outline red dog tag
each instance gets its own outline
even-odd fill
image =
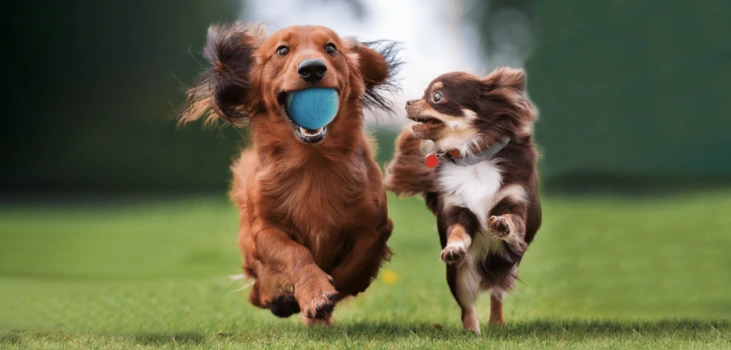
[[[439,162],[439,160],[436,154],[437,153],[429,153],[425,158],[425,165],[429,168],[436,168]]]

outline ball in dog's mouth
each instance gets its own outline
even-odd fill
[[[338,93],[337,89],[317,88],[278,93],[278,101],[283,113],[287,116],[294,128],[295,134],[301,141],[308,143],[316,143],[323,140],[327,132],[327,126],[335,117],[337,113],[339,105]]]

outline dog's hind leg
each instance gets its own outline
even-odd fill
[[[461,207],[453,207],[446,210],[444,216],[437,217],[440,228],[440,235],[444,249],[440,258],[447,263],[447,279],[451,290],[462,311],[462,320],[464,328],[480,334],[480,327],[478,318],[474,308],[474,304],[481,290],[481,284],[482,278],[474,265],[473,257],[469,254],[472,243],[473,236],[478,230],[479,222],[473,212]]]
[[[503,302],[504,292],[492,290],[491,293],[490,316],[489,321],[492,324],[504,324],[503,307]]]
[[[480,278],[479,273],[472,268],[468,262],[458,267],[447,265],[447,280],[453,295],[461,308],[461,317],[464,328],[479,334],[480,330],[479,320],[474,307],[474,304],[480,292]]]

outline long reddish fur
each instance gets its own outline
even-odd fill
[[[390,250],[386,243],[392,231],[392,223],[388,216],[381,171],[374,159],[374,142],[364,131],[363,109],[368,106],[387,107],[387,102],[376,90],[390,87],[389,80],[398,64],[393,58],[393,45],[379,51],[357,42],[340,38],[327,28],[306,26],[285,28],[266,38],[257,30],[238,24],[214,29],[206,50],[212,66],[189,92],[188,104],[181,115],[184,122],[206,117],[247,125],[252,139],[252,145],[240,154],[231,167],[233,177],[230,196],[240,211],[239,246],[244,257],[243,271],[255,281],[249,296],[250,302],[284,318],[301,310],[306,323],[329,323],[331,313],[336,302],[364,291],[375,277],[382,263],[390,258]],[[275,52],[283,37],[300,47],[322,47],[322,36],[328,36],[344,53],[345,65],[332,61],[327,75],[340,84],[340,108],[334,121],[329,125],[326,139],[315,145],[304,143],[294,137],[290,122],[282,115],[274,92],[285,89],[282,85],[299,79],[289,66],[276,70],[265,66],[269,54]],[[292,60],[299,56],[293,45]]]

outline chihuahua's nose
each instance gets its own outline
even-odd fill
[[[414,103],[415,103],[419,100],[408,100],[406,103],[406,105],[407,107]]]
[[[308,82],[316,82],[321,80],[325,76],[327,69],[325,63],[320,60],[316,59],[309,59],[301,62],[298,67],[298,75],[304,80]]]

